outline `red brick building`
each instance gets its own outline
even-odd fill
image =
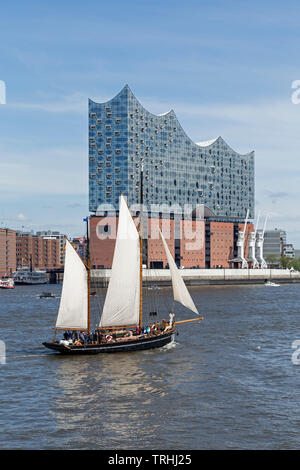
[[[10,276],[12,272],[16,270],[16,233],[14,230],[6,229],[0,229],[0,277],[6,276]]]
[[[244,229],[244,224],[230,221],[226,222],[211,219],[195,220],[180,220],[156,218],[148,218],[148,231],[143,241],[143,263],[149,268],[164,268],[168,265],[163,246],[159,236],[159,229],[163,232],[170,251],[178,266],[189,268],[213,268],[220,267],[227,268],[240,266],[229,261],[236,257],[237,249],[236,244],[238,231]],[[113,259],[118,219],[113,217],[92,216],[90,220],[90,242],[91,264],[94,269],[111,268]],[[245,257],[248,258],[248,233],[253,230],[253,224],[248,223],[246,228],[245,243]]]
[[[61,248],[59,239],[38,237],[37,235],[22,233],[18,232],[16,238],[16,262],[17,266],[31,266],[35,269],[55,269],[62,268],[63,264],[61,261],[60,252]]]

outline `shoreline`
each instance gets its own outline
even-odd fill
[[[266,281],[270,281],[278,283],[300,283],[300,272],[292,272],[287,269],[221,269],[181,269],[182,277],[187,286],[216,285],[235,285],[258,284],[262,285]],[[171,286],[171,278],[169,269],[143,269],[143,287],[150,287],[154,285],[161,287],[166,287]],[[91,270],[91,287],[108,287],[111,269]]]

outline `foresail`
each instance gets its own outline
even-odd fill
[[[88,325],[88,299],[87,276],[87,269],[77,253],[72,246],[70,242],[66,240],[64,276],[61,298],[56,325],[56,328],[71,329],[87,329]]]
[[[186,307],[198,315],[199,313],[192,299],[182,278],[173,258],[168,247],[165,238],[160,230],[160,234],[164,247],[171,274],[173,291],[174,300],[179,302]]]
[[[137,325],[139,321],[140,271],[140,254],[139,235],[123,195],[120,198],[119,223],[110,280],[104,305],[100,323],[100,327]]]

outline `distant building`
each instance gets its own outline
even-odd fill
[[[201,220],[183,220],[175,216],[172,220],[161,218],[149,218],[144,220],[144,224],[148,229],[148,235],[143,242],[143,263],[149,268],[167,268],[167,262],[162,243],[158,234],[158,228],[165,232],[166,240],[171,253],[178,266],[188,268],[221,268],[240,267],[239,263],[229,262],[237,256],[237,244],[238,232],[244,230],[244,224],[236,222],[222,222],[212,217]],[[90,218],[90,232],[91,260],[92,268],[96,269],[111,268],[115,245],[115,237],[118,219],[111,217],[100,217],[96,216]],[[249,232],[253,231],[253,224],[249,223],[246,227],[245,234],[245,257],[248,258],[248,248]]]
[[[268,262],[268,256],[275,256],[279,260],[281,256],[292,258],[292,259],[296,257],[295,250],[292,243],[287,243],[287,236],[286,231],[277,228],[273,230],[266,230],[264,234],[264,240],[263,249],[264,257]]]
[[[65,256],[65,241],[66,235],[59,233],[61,232],[48,230],[49,231],[42,231],[36,232],[36,236],[46,239],[55,239],[59,240],[59,262],[62,266],[64,264]]]
[[[33,233],[17,232],[16,239],[16,257],[17,267],[25,266],[32,267],[34,269],[58,269],[63,267],[63,264],[61,254],[61,241],[59,238],[48,236],[43,237]]]
[[[295,250],[293,246],[293,244],[284,244],[283,249],[283,255],[290,258],[294,259],[295,257]]]
[[[300,258],[300,250],[299,249],[295,249],[295,258]]]
[[[0,229],[0,277],[6,276],[10,276],[16,268],[16,231],[5,228]]]
[[[271,256],[276,256],[279,260],[283,253],[283,248],[286,241],[286,232],[282,230],[278,229],[272,230],[266,230],[264,234],[263,254],[266,261],[268,261],[268,256],[273,255]]]

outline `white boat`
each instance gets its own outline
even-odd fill
[[[75,342],[69,342],[65,339],[59,341],[55,339],[51,342],[44,342],[43,346],[63,354],[91,354],[134,351],[161,347],[171,342],[174,338],[175,328],[177,324],[203,320],[198,311],[189,293],[161,232],[160,236],[165,250],[171,273],[174,300],[180,303],[196,314],[196,318],[174,322],[174,310],[161,312],[167,317],[169,312],[169,322],[162,320],[161,324],[156,322],[150,326],[143,326],[142,310],[142,231],[138,232],[127,205],[125,198],[121,194],[118,229],[110,280],[99,324],[95,331],[91,332],[90,301],[90,274],[89,241],[87,245],[87,263],[83,262],[67,239],[63,286],[55,330],[65,330],[66,334],[72,330],[79,334]],[[80,336],[85,331],[86,340]]]
[[[3,278],[5,279],[0,279],[0,288],[11,289],[13,289],[15,287],[14,280],[11,278]]]
[[[13,279],[15,284],[22,285],[33,285],[44,284],[48,283],[48,279],[46,271],[40,270],[34,270],[28,267],[22,267],[13,273]]]
[[[42,293],[41,293],[38,297],[42,299],[55,298],[56,298],[58,297],[54,294],[50,292],[44,292]]]
[[[274,282],[268,281],[266,281],[265,284],[265,286],[274,287],[280,286],[281,285]]]
[[[159,290],[160,288],[160,287],[156,285],[151,285],[153,286],[148,287],[148,290]]]

